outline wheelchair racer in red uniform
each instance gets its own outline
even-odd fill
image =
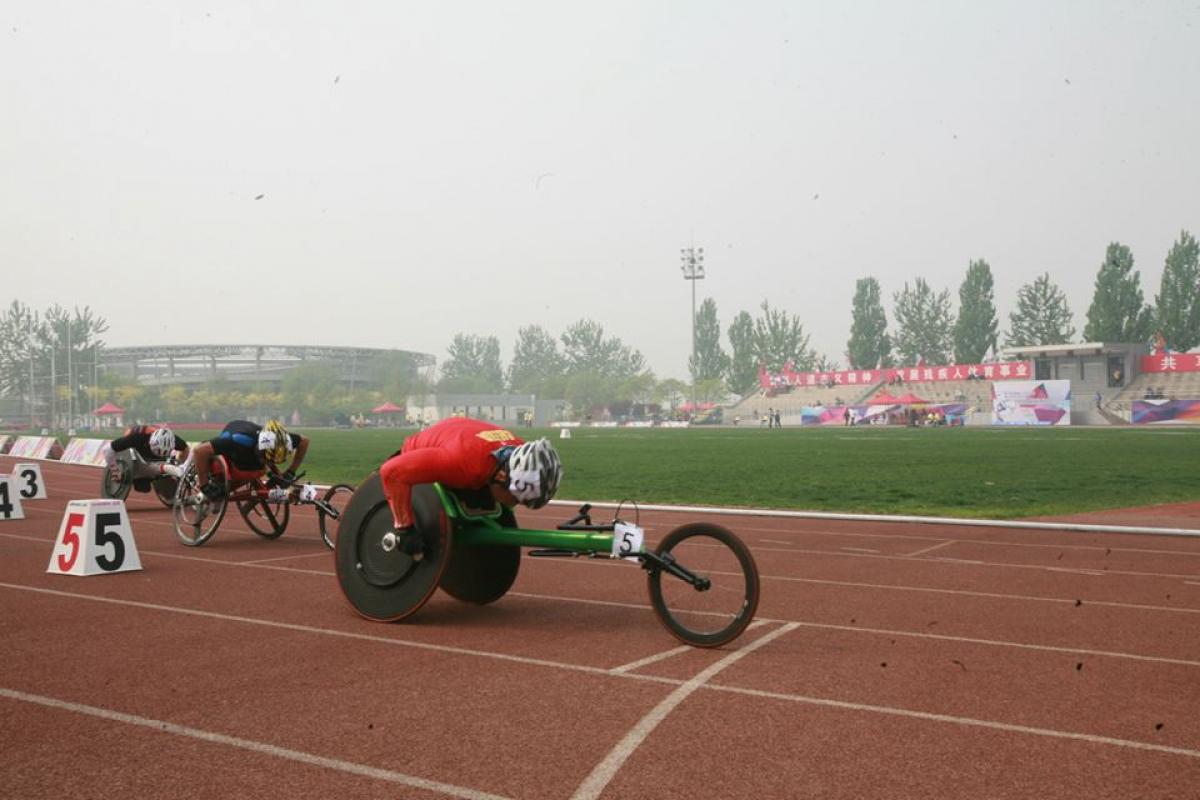
[[[437,482],[451,489],[488,490],[494,500],[510,508],[518,503],[532,509],[542,508],[556,493],[562,474],[561,462],[552,445],[544,438],[529,443],[494,424],[466,417],[451,417],[407,438],[400,451],[381,465],[380,474],[384,493],[393,514],[395,530],[390,536],[391,543],[419,561],[426,547],[415,527],[411,501],[412,486],[418,484]]]

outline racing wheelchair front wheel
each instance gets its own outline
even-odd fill
[[[207,542],[216,532],[226,512],[228,503],[228,484],[226,471],[211,470],[209,479],[210,483],[215,483],[222,488],[220,499],[210,500],[199,489],[195,467],[191,465],[186,473],[179,479],[172,507],[175,532],[180,542],[188,546],[200,546]]]
[[[335,549],[335,545],[338,526],[354,494],[354,488],[345,484],[338,484],[330,487],[322,499],[323,505],[317,505],[317,511],[319,528],[322,539],[328,548]]]
[[[661,564],[648,567],[649,594],[653,608],[663,624],[677,638],[690,645],[701,647],[718,647],[731,641],[741,634],[753,619],[759,600],[759,574],[753,557],[746,545],[732,532],[720,526],[706,523],[696,523],[679,527],[667,534],[655,550]]]
[[[386,536],[393,530],[393,516],[385,498],[380,477],[377,471],[367,478],[355,491],[339,521],[335,546],[335,562],[339,585],[348,601],[361,616],[376,621],[398,621],[416,612],[436,590],[447,563],[452,541],[452,529],[435,490],[430,484],[413,487],[412,499],[416,527],[425,542],[425,551],[419,559],[407,555]]]

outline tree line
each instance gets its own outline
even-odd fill
[[[959,290],[959,310],[956,318],[951,311],[949,290],[936,291],[920,278],[894,294],[896,331],[889,335],[877,280],[871,277],[858,280],[853,302],[851,332],[846,354],[851,369],[918,363],[977,363],[998,349],[999,331],[990,265],[982,259],[971,262]],[[1160,334],[1167,348],[1183,352],[1200,345],[1200,245],[1185,229],[1167,255],[1159,290],[1153,306],[1146,304],[1131,248],[1118,242],[1109,244],[1096,276],[1092,301],[1087,311],[1081,340],[1091,342],[1149,342]],[[1065,344],[1073,342],[1077,331],[1065,295],[1047,272],[1019,288],[1003,343],[1008,347]]]

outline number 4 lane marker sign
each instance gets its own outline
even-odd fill
[[[0,520],[24,519],[24,516],[18,482],[6,475],[0,475]]]
[[[35,463],[19,463],[14,466],[12,476],[15,482],[20,485],[20,495],[23,500],[46,499],[48,495],[39,465]]]
[[[127,513],[122,500],[73,500],[67,506],[46,572],[76,575],[93,575],[142,569]]]

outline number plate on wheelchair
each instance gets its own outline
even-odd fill
[[[636,554],[643,550],[644,530],[636,525],[619,522],[615,524],[612,548],[612,557],[636,560]]]
[[[318,490],[313,484],[305,484],[300,491],[300,499],[303,501],[316,501],[318,494]]]

